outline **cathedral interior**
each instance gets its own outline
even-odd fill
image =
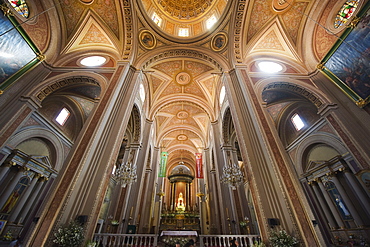
[[[370,13],[370,1],[363,0],[18,0],[0,0],[0,238],[4,243],[18,237],[25,247],[55,246],[54,238],[61,227],[75,221],[83,226],[83,242],[101,238],[100,246],[121,246],[112,240],[119,236],[156,236],[158,246],[165,246],[159,236],[167,234],[195,233],[197,245],[203,247],[203,239],[218,236],[254,237],[272,247],[271,236],[275,231],[285,231],[299,242],[299,246],[368,246],[370,242]],[[252,246],[249,241],[241,246]]]

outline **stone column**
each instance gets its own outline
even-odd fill
[[[12,166],[15,165],[16,165],[16,163],[12,161],[10,161],[8,162],[3,164],[0,168],[0,183],[2,180],[9,171]]]
[[[190,191],[190,184],[191,186],[190,182],[186,182],[186,198],[185,196],[186,200],[185,198],[186,202],[186,210],[188,210],[189,211],[191,207],[190,193],[191,189]]]
[[[327,220],[328,220],[329,228],[334,229],[337,225],[331,213],[328,208],[327,204],[325,200],[322,196],[320,192],[320,190],[317,184],[317,182],[310,182],[311,187],[312,187],[317,199],[318,199],[319,203],[318,207],[321,207]]]
[[[32,207],[33,207],[35,203],[37,198],[39,197],[41,193],[40,192],[47,178],[43,177],[41,177],[38,181],[37,185],[33,192],[31,197],[28,199],[27,203],[23,209],[22,210],[20,215],[17,219],[18,223],[23,224],[23,223],[27,216],[31,208]]]
[[[330,209],[336,221],[338,226],[342,229],[346,228],[345,227],[342,219],[337,210],[336,205],[334,205],[334,204],[326,190],[321,180],[319,179],[317,182],[321,191],[325,198],[326,202]]]
[[[14,210],[12,211],[10,216],[9,219],[10,222],[14,222],[26,202],[29,198],[40,176],[40,174],[35,174],[32,180],[30,185],[28,186],[26,190],[22,195],[20,201],[19,200]]]
[[[360,187],[354,176],[351,172],[346,169],[344,171],[344,175],[349,183],[351,187],[352,187],[356,194],[359,198],[362,204],[363,208],[367,213],[370,217],[370,209],[369,204],[370,206],[369,198],[363,192],[362,187]]]
[[[345,204],[348,208],[350,213],[353,217],[357,226],[359,227],[363,227],[364,225],[364,224],[361,218],[358,214],[357,211],[353,205],[347,194],[336,176],[332,174],[331,179],[335,185],[344,201]]]
[[[280,219],[281,227],[291,232],[297,230],[299,230],[305,245],[313,247],[320,245],[319,240],[313,228],[311,227],[312,223],[302,198],[300,196],[302,192],[300,187],[296,185],[293,167],[285,149],[281,142],[275,126],[263,108],[262,96],[255,89],[255,85],[249,76],[249,68],[244,65],[237,65],[234,69],[225,74],[223,81],[225,85],[228,99],[230,103],[230,108],[243,160],[250,175],[248,182],[251,187],[251,192],[255,207],[256,214],[259,224],[260,233],[263,239],[268,239],[269,226],[266,222],[268,218],[276,218]],[[283,198],[290,198],[287,200]]]
[[[95,230],[104,196],[109,183],[109,179],[121,145],[134,103],[135,97],[139,87],[138,78],[139,72],[127,62],[122,61],[118,61],[116,69],[109,82],[105,82],[107,86],[102,93],[99,103],[89,117],[72,148],[63,168],[60,172],[54,187],[54,191],[49,198],[44,211],[28,242],[29,247],[35,247],[44,246],[50,236],[52,239],[53,233],[61,225],[73,219],[78,215],[88,215],[89,217],[86,226],[86,239],[92,238],[93,234]]]
[[[220,182],[220,179],[223,173],[223,168],[225,163],[225,159],[223,150],[221,147],[221,132],[220,134],[221,128],[220,123],[212,123],[212,128],[214,139],[214,163],[215,161],[214,168],[214,177],[213,183],[214,187],[211,189],[216,191],[214,191],[214,198],[216,201],[217,207],[219,210],[217,217],[219,222],[218,228],[221,232],[217,233],[226,234],[230,234],[230,217],[229,212],[231,209],[230,192],[228,186]]]

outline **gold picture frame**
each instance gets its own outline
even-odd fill
[[[368,63],[368,59],[370,55],[370,32],[368,31],[370,28],[370,2],[368,2],[358,13],[351,23],[321,62],[317,67],[345,93],[350,99],[354,101],[356,105],[362,108],[370,102],[370,73]]]
[[[212,50],[216,51],[220,51],[224,49],[226,46],[228,42],[228,38],[226,34],[224,33],[218,33],[212,38],[211,42],[211,46]]]
[[[139,34],[139,41],[142,46],[147,49],[152,49],[156,47],[157,42],[155,37],[150,31],[146,30],[142,30]]]

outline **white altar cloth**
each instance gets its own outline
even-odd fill
[[[198,236],[197,231],[162,231],[160,236]]]

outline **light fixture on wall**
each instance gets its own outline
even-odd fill
[[[227,184],[234,190],[235,190],[237,186],[243,183],[243,175],[238,164],[232,163],[230,160],[229,164],[226,164],[223,168],[223,174],[221,178],[221,182]]]
[[[137,181],[137,169],[136,165],[132,165],[132,164],[133,163],[129,162],[121,165],[116,171],[116,179],[120,182],[122,187],[125,187],[130,184]]]

